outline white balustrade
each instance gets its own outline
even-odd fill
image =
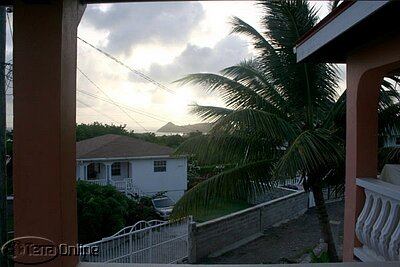
[[[105,179],[100,179],[98,180],[84,180],[87,182],[103,186],[107,185],[107,180]]]
[[[136,186],[134,185],[133,178],[125,178],[121,180],[115,180],[111,179],[109,180],[110,184],[114,186],[117,190],[124,193],[128,196],[132,197],[133,196],[141,197],[143,196],[147,196],[147,194],[145,193]],[[103,185],[107,185],[107,180],[105,179],[100,179],[98,180],[85,180],[88,182],[95,184],[105,186]]]
[[[355,231],[358,238],[363,245],[354,249],[354,253],[361,261],[400,261],[400,186],[394,185],[377,179],[369,178],[357,179],[357,185],[365,189],[365,203],[362,211],[358,218]]]

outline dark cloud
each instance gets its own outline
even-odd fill
[[[217,72],[222,69],[238,63],[242,60],[251,57],[246,42],[240,39],[236,36],[227,36],[217,43],[214,48],[204,47],[188,44],[185,49],[171,64],[161,65],[156,63],[152,64],[146,74],[155,80],[162,82],[166,84],[178,79],[189,73],[204,72]],[[140,79],[135,75],[131,73],[130,78],[133,81],[137,81]]]
[[[98,7],[88,7],[82,20],[82,24],[88,24],[97,29],[109,31],[107,51],[115,54],[120,53],[129,54],[132,46],[145,43],[154,42],[160,42],[164,44],[172,44],[186,42],[192,30],[204,17],[204,11],[200,3],[158,3],[143,3],[117,4],[111,5],[109,9],[105,12],[101,11]]]

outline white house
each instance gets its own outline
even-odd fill
[[[182,196],[187,188],[187,161],[186,157],[181,157],[172,156],[173,149],[126,136],[109,134],[77,142],[76,147],[77,161],[76,174],[78,180],[83,180],[102,185],[110,184],[115,186],[119,190],[129,194],[147,195],[150,196],[160,192],[166,192],[167,196],[176,201]]]

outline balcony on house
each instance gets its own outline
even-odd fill
[[[363,246],[354,248],[354,255],[362,261],[400,261],[400,185],[388,182],[380,179],[370,178],[359,178],[356,185],[364,189],[365,197],[365,202],[362,210],[357,220],[356,227],[356,234]],[[387,180],[394,180],[393,176]]]

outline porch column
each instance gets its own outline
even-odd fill
[[[106,175],[107,185],[111,183],[112,171],[111,173],[112,166],[111,168],[112,164],[113,163],[104,163],[106,167]]]
[[[129,162],[130,166],[130,175],[129,173],[130,177],[131,178],[133,179],[134,178],[133,171],[133,165],[134,167],[133,161],[131,161]]]
[[[14,154],[13,158],[14,216],[15,237],[36,236],[50,239],[56,244],[64,244],[73,245],[77,244],[76,174],[75,142],[76,65],[77,27],[84,9],[79,0],[47,1],[37,5],[35,1],[14,0],[14,7]],[[79,260],[76,256],[60,256],[55,259],[40,266],[75,266]],[[23,260],[33,260],[34,256],[27,256]],[[16,263],[15,266],[25,266]]]
[[[87,168],[89,164],[87,163],[79,163],[79,176],[78,178],[83,180],[87,180]]]
[[[84,166],[84,171],[83,176],[84,180],[87,180],[88,178],[88,168],[89,164],[86,163],[82,166]]]
[[[363,207],[365,201],[365,197],[363,189],[356,186],[356,178],[377,178],[378,144],[378,110],[379,90],[384,76],[390,72],[400,67],[400,62],[398,56],[400,53],[400,36],[388,36],[378,42],[364,47],[348,55],[347,60],[347,96],[346,163],[346,184],[345,201],[343,253],[343,261],[352,261],[354,257],[353,254],[353,248],[361,245],[355,235],[355,227],[357,219]]]

